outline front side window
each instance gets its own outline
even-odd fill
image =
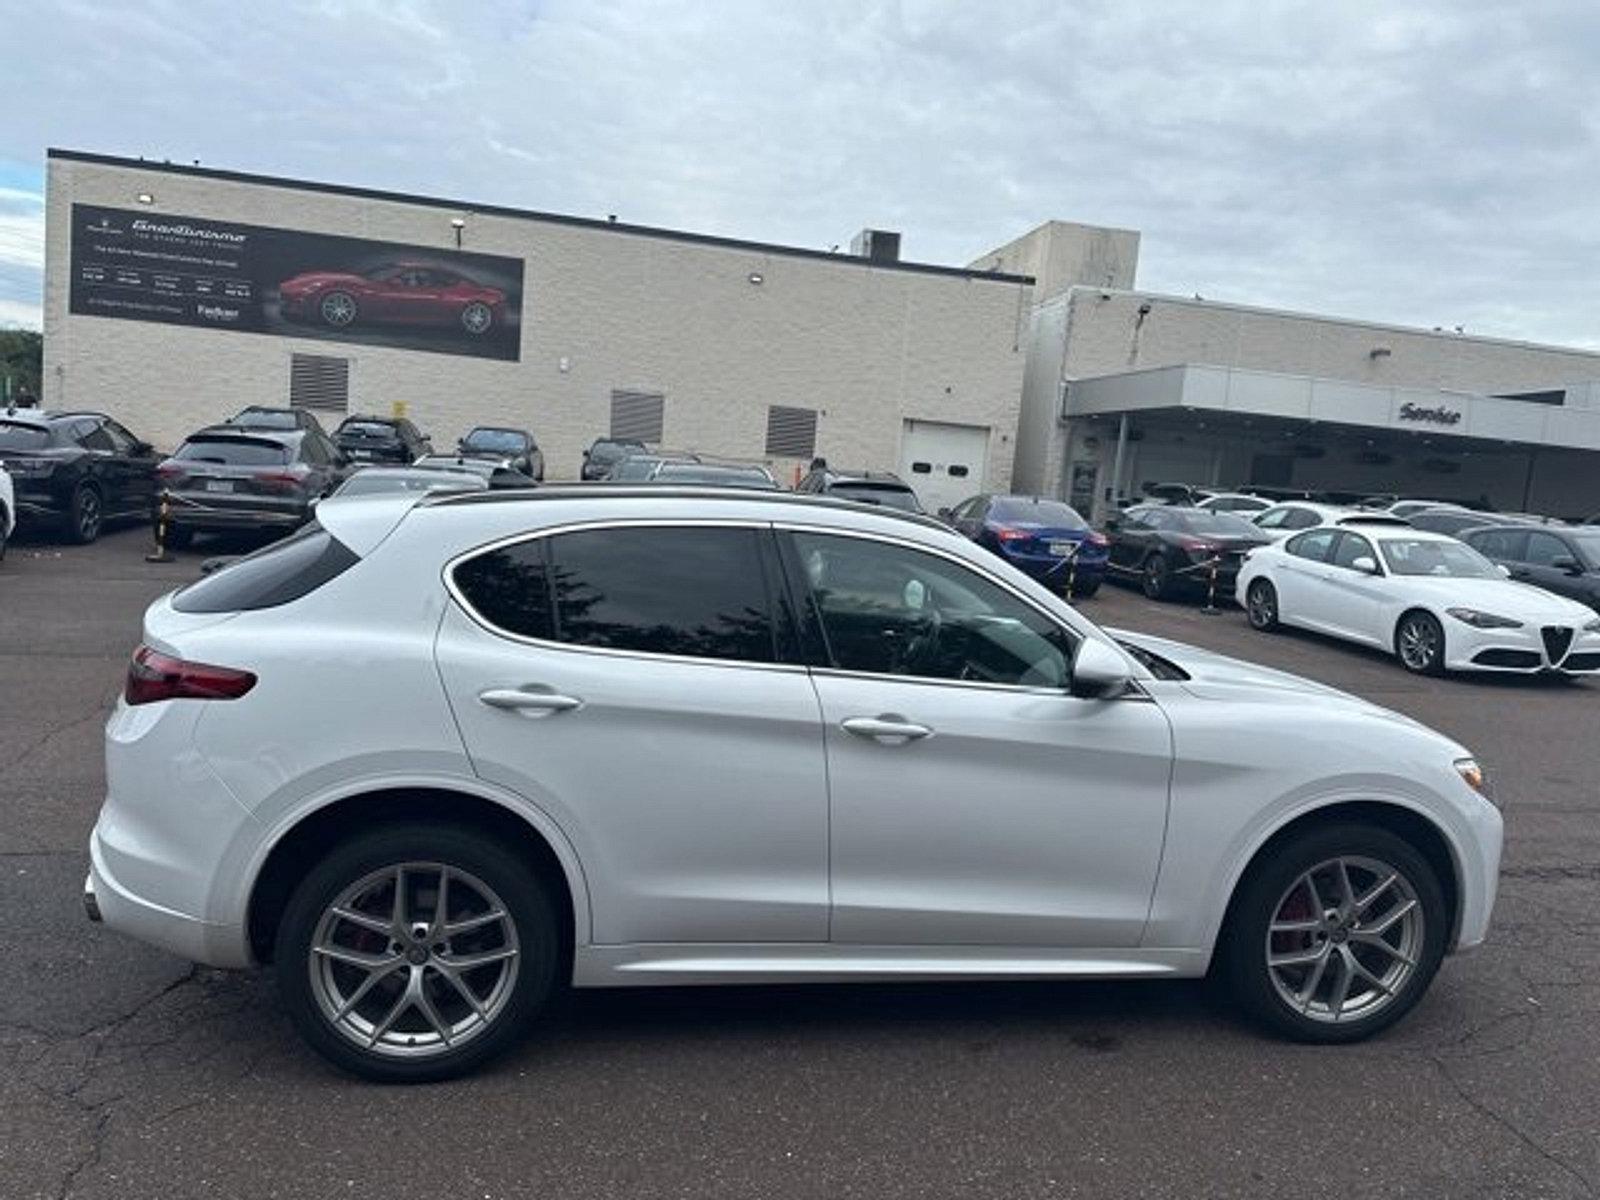
[[[1067,687],[1077,637],[1003,588],[958,563],[914,548],[840,535],[797,533],[792,535],[796,559],[821,623],[829,664],[839,669],[885,675],[1052,688]]]
[[[1531,531],[1528,536],[1527,561],[1531,565],[1549,567],[1562,560],[1571,562],[1576,560],[1576,556],[1566,543],[1556,536],[1540,531]]]
[[[1523,531],[1506,529],[1481,530],[1467,534],[1465,540],[1481,553],[1492,559],[1511,561],[1522,561],[1526,543],[1527,534]]]
[[[1337,535],[1337,531],[1328,529],[1320,529],[1291,538],[1284,546],[1289,553],[1298,557],[1318,562],[1325,562],[1330,549]]]
[[[639,527],[584,530],[529,540],[475,556],[456,566],[453,575],[457,588],[479,616],[492,625],[517,635],[587,647],[761,663],[777,661],[775,630],[757,532],[751,529]]]
[[[1340,536],[1331,561],[1333,565],[1347,569],[1355,570],[1355,560],[1362,557],[1371,558],[1376,565],[1376,555],[1371,545],[1365,538],[1349,533],[1345,533]]]

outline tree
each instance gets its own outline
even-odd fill
[[[9,400],[28,393],[36,398],[41,395],[42,379],[42,334],[36,331],[13,329],[0,329],[0,400]]]

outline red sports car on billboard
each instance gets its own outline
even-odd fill
[[[497,327],[504,317],[505,291],[478,283],[452,270],[420,263],[387,263],[360,273],[329,271],[305,271],[278,285],[283,318],[311,321],[339,330],[362,324],[399,324],[457,328],[472,336],[484,336]]]

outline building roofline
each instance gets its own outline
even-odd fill
[[[150,160],[53,147],[46,150],[46,160],[57,160],[308,192],[445,209],[457,213],[498,216],[593,230],[863,267],[1003,283],[1033,285],[1033,276],[935,264],[902,261],[882,262],[836,252],[671,229],[409,193]]]
[[[1201,299],[1140,289],[1122,289],[1075,283],[1064,291],[1075,297],[1078,293],[1140,298],[1197,308],[1224,309],[1289,319],[1404,334],[1461,343],[1472,343],[1567,354],[1600,360],[1600,349],[1577,347],[1432,329],[1406,325],[1220,300]]]

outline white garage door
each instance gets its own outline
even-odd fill
[[[955,505],[967,498],[984,490],[989,428],[920,420],[906,420],[903,425],[899,474],[915,491],[923,506],[930,512]]]

